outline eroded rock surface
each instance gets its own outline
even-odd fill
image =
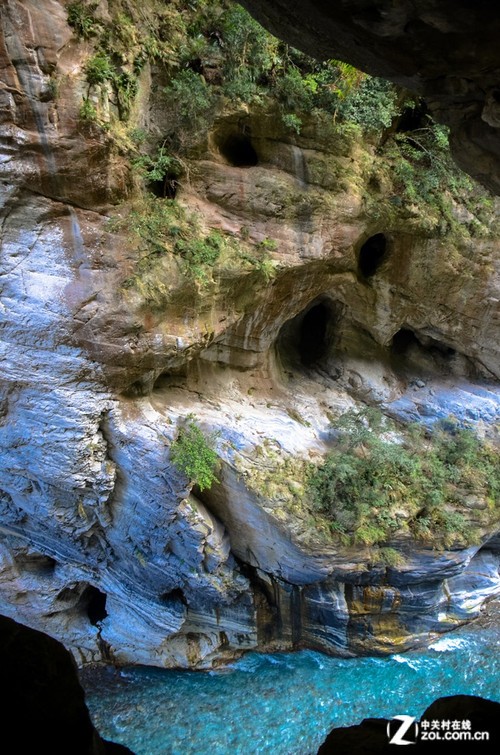
[[[470,523],[480,530],[478,544],[437,550],[403,537],[388,544],[403,554],[403,563],[393,567],[377,562],[371,547],[345,547],[324,536],[300,504],[301,486],[290,477],[291,491],[258,475],[278,462],[318,460],[331,444],[331,418],[368,402],[397,417],[430,423],[450,413],[475,423],[481,433],[496,438],[500,418],[499,243],[494,233],[457,238],[442,233],[441,217],[424,217],[417,207],[394,200],[389,175],[373,148],[357,138],[325,140],[313,118],[296,138],[285,132],[271,113],[243,108],[223,114],[189,163],[189,177],[178,190],[178,202],[242,246],[263,244],[267,255],[260,270],[239,257],[223,260],[206,285],[184,279],[172,254],[154,259],[149,269],[139,267],[141,252],[122,223],[131,207],[111,204],[135,191],[127,161],[108,131],[82,124],[78,114],[85,85],[82,70],[92,45],[74,40],[61,2],[12,0],[2,6],[2,210],[1,391],[0,415],[1,611],[63,641],[81,663],[103,660],[183,667],[208,667],[249,648],[292,648],[306,645],[344,654],[405,649],[478,614],[483,600],[499,592],[497,521],[481,519],[482,502],[470,502]],[[217,449],[222,462],[219,485],[197,492],[171,464],[169,449],[185,416],[195,414],[205,432],[218,432]],[[140,82],[143,119],[160,131],[163,114],[155,98],[155,71],[146,71]],[[230,164],[224,144],[249,133],[257,161],[251,166]],[[61,81],[57,100],[46,95],[54,71]],[[109,225],[109,215],[121,215],[120,232]]]

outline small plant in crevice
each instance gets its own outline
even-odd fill
[[[195,416],[190,413],[180,428],[177,435],[170,448],[170,457],[174,466],[188,478],[190,484],[197,487],[202,491],[211,487],[214,483],[219,482],[216,473],[219,459],[215,446],[217,434],[213,433],[207,435],[202,431]]]
[[[138,263],[137,275],[149,269],[156,259],[170,253],[177,259],[184,276],[202,284],[208,282],[211,276],[211,272],[222,252],[233,245],[235,241],[214,228],[206,232],[201,228],[197,215],[186,211],[183,206],[174,200],[151,197],[145,198],[134,206],[127,217],[117,224],[118,228],[125,227],[142,242],[144,252]]]
[[[183,165],[180,160],[169,153],[166,148],[164,143],[161,143],[152,154],[138,152],[131,160],[131,164],[133,169],[142,179],[147,184],[151,187],[160,187],[153,192],[161,198],[174,198],[176,191],[179,177],[183,172]],[[146,139],[148,135],[137,133],[131,135],[131,140],[137,144],[137,150]]]
[[[97,123],[98,119],[98,114],[96,109],[94,105],[89,98],[84,98],[79,111],[79,118],[85,123]]]
[[[67,17],[68,23],[74,30],[77,36],[86,40],[97,34],[99,26],[98,22],[95,18],[94,14],[100,3],[97,2],[86,4],[82,1],[70,3],[67,7]]]
[[[95,55],[87,61],[84,70],[87,81],[91,86],[101,84],[107,81],[112,81],[115,75],[114,69],[107,54],[101,52]]]

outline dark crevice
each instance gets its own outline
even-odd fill
[[[378,233],[368,239],[363,245],[360,250],[358,260],[358,268],[361,275],[365,278],[370,278],[375,274],[382,264],[386,257],[387,251],[387,241],[386,236],[382,233]]]
[[[166,593],[160,594],[160,601],[168,603],[172,601],[180,601],[183,605],[187,606],[188,602],[184,593],[180,588],[176,588]]]
[[[106,609],[106,603],[107,595],[92,585],[88,585],[84,590],[81,596],[81,603],[85,608],[86,613],[91,625],[96,626],[108,616]]]
[[[159,180],[151,181],[147,183],[149,191],[159,198],[172,199],[176,197],[179,185],[178,176],[172,173],[167,173]]]
[[[395,133],[405,133],[414,131],[429,125],[429,121],[428,110],[425,102],[420,100],[412,107],[405,107],[402,112],[397,122],[395,129]]]
[[[49,576],[53,574],[57,565],[57,561],[52,557],[41,554],[23,554],[16,558],[16,563],[23,571],[31,573],[38,576]]]
[[[399,356],[404,356],[409,351],[412,346],[420,346],[420,343],[412,330],[404,328],[402,328],[394,335],[391,344],[391,350],[394,355]]]
[[[482,375],[481,368],[468,356],[458,351],[454,347],[423,332],[413,330],[407,327],[403,327],[393,336],[390,347],[390,354],[393,367],[397,371],[403,371],[407,377],[419,375],[455,375],[475,380]]]
[[[171,370],[161,373],[155,381],[153,387],[153,391],[160,390],[171,387],[176,386],[184,387],[187,376],[187,365],[183,364],[178,369],[172,368]]]
[[[303,318],[299,328],[298,339],[298,349],[300,360],[303,365],[308,367],[319,361],[325,354],[328,343],[327,338],[330,315],[330,310],[325,304],[320,303],[309,310]]]
[[[393,337],[391,344],[391,350],[394,355],[403,357],[409,354],[413,349],[418,349],[421,353],[426,353],[433,358],[442,362],[451,360],[457,353],[455,349],[440,341],[429,336],[423,335],[418,336],[415,332],[407,328],[401,328]]]

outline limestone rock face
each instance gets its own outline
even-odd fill
[[[243,0],[242,4],[265,26],[276,35],[321,61],[333,58],[349,62],[360,69],[391,80],[425,97],[437,119],[450,126],[455,157],[463,168],[498,194],[500,187],[500,100],[498,87],[499,69],[497,42],[500,31],[500,22],[495,7],[487,0],[480,0],[472,4],[466,0],[406,1],[395,4],[387,0],[354,0],[331,4],[314,0],[272,0]]]
[[[331,417],[366,402],[394,416],[429,423],[450,413],[476,423],[481,432],[495,439],[500,415],[499,242],[493,233],[458,239],[442,235],[439,218],[423,218],[417,208],[396,202],[373,147],[354,140],[323,139],[313,119],[293,138],[279,127],[273,114],[245,109],[224,113],[189,162],[189,177],[179,189],[178,203],[245,249],[248,243],[261,254],[259,267],[237,254],[221,261],[208,282],[183,278],[174,256],[155,257],[147,270],[140,266],[142,252],[123,225],[131,206],[114,207],[134,190],[128,164],[109,131],[83,124],[78,114],[85,88],[83,67],[91,52],[90,42],[77,42],[66,22],[65,6],[56,0],[10,0],[2,5],[0,164],[2,183],[0,450],[0,600],[2,612],[63,641],[80,663],[103,660],[203,669],[250,648],[316,647],[344,654],[405,649],[478,614],[483,600],[499,591],[497,522],[481,519],[484,501],[469,501],[469,518],[481,534],[476,546],[453,544],[441,552],[405,539],[390,544],[404,555],[402,566],[388,566],[375,559],[369,547],[347,548],[318,532],[300,503],[303,490],[292,474],[272,476],[278,462],[319,460],[331,444]],[[186,416],[194,413],[205,433],[215,433],[221,480],[208,491],[195,489],[170,461],[170,446]],[[258,163],[248,168],[230,164],[220,145],[241,129],[251,137]],[[155,129],[161,120],[152,74],[141,82],[141,99]],[[50,79],[59,80],[59,97],[51,99]],[[382,169],[379,189],[369,189],[370,179]],[[108,220],[114,214],[123,218],[120,232]]]

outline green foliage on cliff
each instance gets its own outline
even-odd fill
[[[129,229],[144,245],[144,254],[138,265],[138,274],[143,273],[153,265],[155,259],[169,253],[173,254],[179,261],[185,275],[202,283],[207,281],[212,269],[228,241],[220,232],[213,229],[206,232],[202,228],[196,215],[188,212],[179,204],[173,200],[148,197],[134,207],[126,218],[119,222],[119,227]],[[127,285],[132,285],[132,279]]]
[[[485,236],[494,233],[494,217],[485,192],[457,168],[450,154],[446,127],[436,125],[428,115],[399,128],[409,113],[422,107],[388,82],[365,75],[348,64],[334,60],[318,62],[270,35],[241,7],[227,0],[194,0],[188,4],[181,0],[165,3],[149,0],[139,6],[131,0],[115,0],[109,4],[109,16],[103,16],[95,2],[84,0],[68,5],[68,20],[77,35],[91,41],[94,50],[84,67],[88,87],[80,113],[82,119],[115,135],[119,149],[128,151],[132,164],[147,181],[166,181],[172,168],[176,179],[182,177],[184,163],[200,151],[218,117],[244,105],[263,108],[278,116],[292,139],[300,137],[305,127],[315,123],[315,133],[325,141],[342,139],[347,151],[361,135],[376,148],[372,183],[365,193],[365,214],[388,224],[401,218],[402,209],[417,218],[420,230],[434,235]],[[145,133],[145,139],[139,145],[118,121],[129,122],[140,118],[137,104],[142,74],[149,64],[155,90],[155,107],[163,107],[166,115],[160,132]],[[383,196],[379,196],[372,186],[384,186]]]
[[[170,458],[175,467],[186,476],[192,485],[197,485],[201,491],[209,488],[217,481],[216,470],[219,460],[215,447],[216,435],[207,435],[203,433],[194,415],[189,415],[180,429],[170,448]]]
[[[192,4],[189,13],[181,11],[182,4],[172,2],[172,9],[177,8],[184,22],[185,43],[181,47],[179,72],[172,66],[172,77],[165,89],[166,102],[178,104],[171,127],[174,148],[184,148],[201,137],[208,120],[230,103],[263,104],[271,101],[279,106],[284,124],[298,134],[302,125],[301,117],[316,110],[325,111],[335,118],[351,120],[367,131],[387,126],[397,109],[395,88],[385,82],[370,78],[347,64],[335,60],[317,62],[269,34],[240,6],[220,0],[216,3],[199,2]],[[178,123],[186,128],[180,143],[176,143]]]
[[[94,16],[99,3],[90,3],[86,5],[84,2],[73,2],[68,5],[67,12],[68,24],[74,29],[77,36],[85,39],[89,39],[97,33],[98,25]]]
[[[420,540],[436,545],[451,547],[458,542],[462,545],[476,542],[480,525],[498,517],[500,513],[500,461],[498,452],[489,444],[481,442],[471,430],[461,427],[452,420],[443,421],[426,435],[420,427],[395,434],[394,428],[383,424],[371,411],[359,415],[347,414],[338,425],[335,446],[321,465],[314,470],[309,479],[309,495],[314,509],[329,516],[331,530],[344,541],[370,545],[388,542],[396,533],[405,531]],[[471,511],[467,504],[472,500],[479,500],[479,510],[471,522]]]

